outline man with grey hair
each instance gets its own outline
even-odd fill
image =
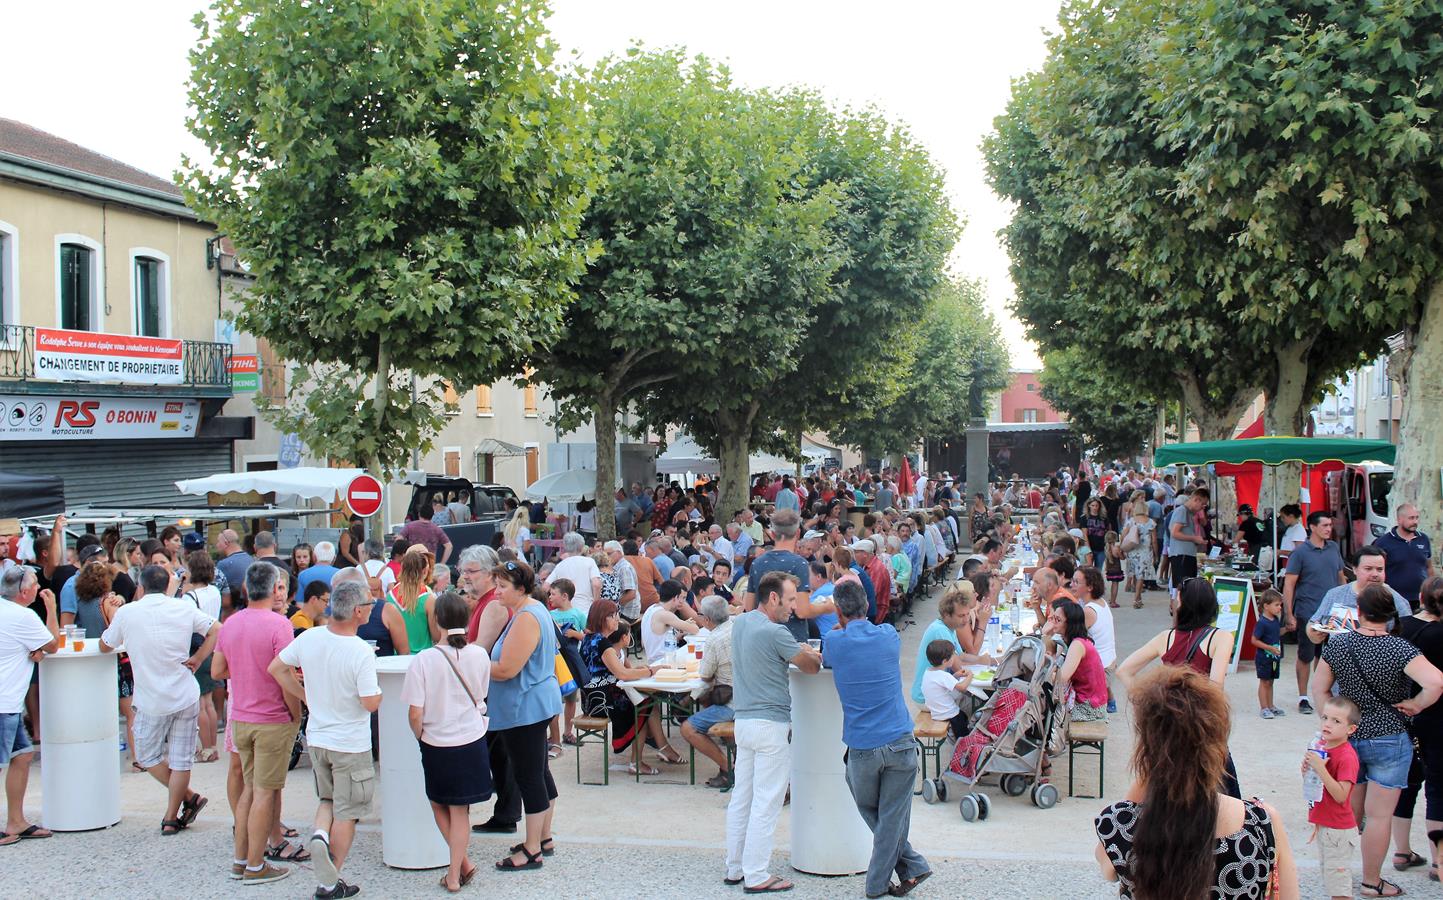
[[[908,844],[912,791],[917,766],[917,751],[912,722],[903,693],[900,672],[900,637],[890,624],[875,624],[868,620],[866,595],[859,584],[849,581],[837,584],[834,595],[839,627],[823,635],[823,660],[831,668],[843,713],[843,740],[846,745],[846,779],[859,813],[875,837],[864,889],[868,897],[906,894],[930,875],[930,865]],[[893,887],[891,877],[895,871],[901,883]]]
[[[224,577],[225,581],[235,591],[243,585],[247,569],[255,559],[244,550],[240,537],[235,530],[227,528],[220,533],[216,540],[217,558],[214,566]],[[233,608],[240,608],[245,597],[232,597]]]
[[[756,609],[757,599],[755,587],[767,573],[778,571],[791,575],[796,585],[810,585],[810,571],[807,561],[796,552],[799,533],[800,517],[796,510],[782,509],[773,514],[770,525],[774,546],[753,562],[750,573],[749,586],[743,602],[743,610]],[[810,590],[798,590],[799,598],[786,620],[786,626],[796,640],[802,642],[808,639],[808,620],[813,617],[809,602]]]
[[[297,579],[296,594],[303,597],[307,588],[312,582],[319,581],[332,586],[332,579],[339,570],[334,564],[336,556],[336,546],[332,543],[327,541],[317,542],[313,549],[315,564],[301,572]]]
[[[7,569],[0,576],[0,642],[0,769],[6,769],[7,816],[0,846],[16,843],[23,839],[49,838],[52,832],[25,820],[23,805],[34,748],[24,724],[24,704],[35,662],[57,649],[58,619],[56,598],[51,590],[40,591],[37,574],[29,567],[17,565]],[[43,600],[47,619],[42,623],[30,607],[38,595]]]
[[[724,536],[723,528],[718,524],[713,523],[708,530],[708,537],[710,541],[714,558],[733,562],[735,557],[735,548],[732,542]],[[715,560],[707,566],[708,575]]]
[[[730,561],[733,571],[746,560],[754,542],[751,536],[744,530],[740,524],[734,521],[727,524],[726,529],[726,535],[733,548],[733,555]]]
[[[438,596],[451,588],[451,571],[449,566],[437,562],[433,567],[431,583],[431,590]]]
[[[308,843],[318,887],[314,896],[323,900],[352,897],[360,890],[339,877],[354,840],[358,820],[369,812],[375,785],[375,768],[371,753],[370,715],[380,708],[381,694],[377,679],[375,654],[357,634],[358,627],[368,619],[374,602],[365,586],[348,577],[332,587],[332,616],[324,626],[309,629],[283,649],[267,670],[288,694],[307,703],[309,710],[307,737],[318,803],[313,832]],[[296,666],[305,671],[306,682],[303,688],[296,675]]]
[[[718,723],[734,721],[734,713],[730,704],[732,687],[731,631],[732,623],[728,606],[723,598],[711,594],[700,601],[700,613],[710,624],[711,631],[705,642],[699,673],[707,688],[702,698],[710,701],[684,722],[681,731],[687,742],[718,765],[718,773],[706,782],[709,787],[730,789],[732,782],[732,775],[726,754],[708,734]]]
[[[253,540],[256,560],[278,560],[277,545],[276,538],[272,532],[263,530],[256,533]]]
[[[191,824],[208,800],[189,790],[190,774],[194,761],[201,697],[194,673],[215,648],[220,624],[190,601],[171,596],[176,577],[163,565],[145,565],[140,574],[141,599],[124,605],[113,595],[102,603],[102,614],[108,624],[100,638],[100,650],[108,653],[123,645],[130,658],[134,680],[133,690],[135,762],[168,789],[168,800],[162,824],[162,834],[176,834]],[[205,636],[199,648],[192,651],[191,634]]]
[[[613,571],[617,578],[620,592],[616,602],[620,613],[625,619],[635,619],[641,614],[638,578],[635,568],[625,557],[624,548],[620,541],[612,540],[604,544],[603,549],[612,563]]]
[[[395,573],[386,563],[385,550],[382,542],[379,538],[373,537],[365,540],[360,547],[360,568],[364,573],[370,585],[372,596],[378,599],[383,598],[394,584],[396,579]]]
[[[587,551],[586,541],[580,533],[573,531],[563,536],[562,558],[542,582],[549,587],[556,579],[564,578],[570,580],[575,587],[573,606],[585,616],[593,600],[601,598],[601,572]]]
[[[661,535],[654,535],[645,542],[644,549],[645,556],[652,561],[663,581],[669,579],[672,571],[675,567],[675,563],[669,555],[665,537]]]

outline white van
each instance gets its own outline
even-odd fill
[[[1334,536],[1348,560],[1358,548],[1374,542],[1394,525],[1390,513],[1389,496],[1394,474],[1394,466],[1381,462],[1370,461],[1354,464],[1348,464],[1340,471],[1329,473],[1326,477],[1328,508],[1334,511]]]

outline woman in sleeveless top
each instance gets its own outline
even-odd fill
[[[1283,824],[1276,810],[1259,800],[1244,801],[1217,793],[1227,754],[1230,713],[1222,686],[1187,667],[1162,666],[1133,684],[1130,696],[1135,730],[1134,781],[1123,799],[1104,808],[1095,820],[1096,856],[1104,878],[1119,882],[1118,897],[1145,900],[1188,897],[1215,900],[1259,900],[1276,896],[1288,900],[1300,897],[1295,862]]]
[[[513,615],[492,649],[491,689],[488,704],[490,727],[504,745],[525,814],[525,840],[511,849],[510,855],[496,863],[497,869],[508,870],[541,868],[543,854],[553,853],[552,827],[557,789],[548,767],[547,734],[550,721],[562,711],[561,696],[554,669],[558,648],[556,628],[546,608],[530,596],[535,586],[535,575],[527,564],[508,560],[494,569],[496,599]]]
[[[432,555],[422,544],[413,544],[402,557],[400,575],[387,597],[387,603],[396,606],[404,622],[410,653],[417,653],[432,646],[440,636],[432,608],[434,596],[426,586],[434,568]]]
[[[1083,608],[1076,602],[1065,600],[1054,605],[1043,631],[1044,635],[1054,634],[1062,637],[1066,645],[1065,657],[1057,672],[1056,686],[1065,697],[1067,688],[1071,689],[1071,718],[1082,721],[1106,721],[1108,714],[1106,707],[1108,697],[1106,676],[1096,647],[1088,637]]]

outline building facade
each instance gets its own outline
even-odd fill
[[[0,470],[64,477],[68,506],[151,507],[182,503],[173,481],[230,469],[235,442],[253,436],[253,419],[231,409],[230,347],[215,338],[223,296],[212,258],[215,230],[185,207],[180,190],[167,181],[16,121],[0,119]]]
[[[1066,421],[1041,394],[1041,386],[1038,377],[1040,369],[1010,369],[1010,384],[993,397],[989,409],[989,421],[1003,423],[1054,423]]]

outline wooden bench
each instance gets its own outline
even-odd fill
[[[1071,721],[1069,725],[1068,738],[1069,784],[1068,797],[1078,796],[1087,798],[1100,799],[1104,796],[1105,754],[1105,744],[1108,734],[1108,723],[1104,721]],[[1097,795],[1081,795],[1075,793],[1074,758],[1077,754],[1097,757],[1099,782]]]
[[[609,734],[610,722],[607,716],[578,716],[573,719],[573,726],[576,736],[576,775],[578,784],[583,784],[581,772],[581,755],[583,746],[590,744],[599,744],[603,749],[603,785],[609,785]]]
[[[949,723],[934,721],[928,709],[923,708],[914,717],[914,736],[919,748],[919,763],[922,782],[927,780],[928,764],[928,756],[932,758],[935,777],[940,778],[942,774],[941,752],[948,739]],[[913,793],[921,794],[920,788]]]
[[[707,736],[720,742],[726,752],[728,761],[728,770],[732,769],[735,759],[735,721],[724,721],[713,725],[707,732]]]

